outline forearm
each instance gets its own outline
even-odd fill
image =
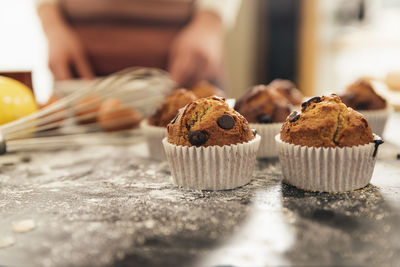
[[[61,28],[65,29],[69,27],[68,26],[57,4],[51,3],[47,3],[47,2],[41,4],[37,6],[37,9],[38,15],[41,21],[42,25],[44,31],[47,36],[60,29]]]
[[[222,33],[224,27],[223,22],[220,16],[213,12],[208,10],[204,10],[200,9],[202,10],[197,10],[191,22],[190,26],[198,26],[203,29],[209,31],[213,31],[215,32]]]

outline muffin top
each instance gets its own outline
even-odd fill
[[[282,95],[293,105],[300,105],[302,102],[304,97],[300,90],[296,88],[296,85],[292,82],[288,80],[280,79],[275,79],[268,85],[274,88]]]
[[[285,122],[281,130],[281,140],[290,143],[297,145],[313,147],[348,147],[367,144],[374,141],[373,135],[370,127],[367,121],[361,114],[346,106],[336,94],[329,95],[331,96],[314,97],[303,103],[301,113],[292,112]]]
[[[194,100],[198,98],[196,96],[193,92],[183,89],[177,89],[167,96],[163,103],[158,107],[156,111],[149,119],[149,124],[162,127],[166,127],[171,120],[175,117],[179,110],[179,109],[183,107]]]
[[[223,98],[214,96],[212,97],[202,98],[195,100],[179,111],[178,115],[174,118],[168,126],[168,142],[178,145],[189,146],[202,146],[206,147],[215,145],[222,146],[247,142],[253,139],[254,135],[246,119],[236,111],[230,108]]]
[[[386,108],[386,100],[376,93],[372,86],[370,82],[364,79],[359,79],[347,87],[345,91],[341,96],[342,101],[348,106],[356,110],[377,110]]]
[[[258,85],[249,90],[242,98],[238,100],[235,106],[235,110],[236,110],[246,118],[249,122],[254,123],[263,123],[284,122],[286,118],[290,113],[291,109],[291,105],[289,101],[276,90],[272,86]]]
[[[225,94],[222,90],[206,81],[202,81],[198,83],[192,88],[192,92],[199,98],[202,98],[216,95],[221,97],[225,96]]]

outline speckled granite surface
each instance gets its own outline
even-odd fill
[[[400,152],[400,117],[397,113],[390,121],[385,144],[381,147],[371,186],[359,191],[335,195],[305,192],[281,183],[280,165],[276,160],[259,161],[254,179],[250,184],[235,190],[216,192],[182,190],[171,184],[167,164],[148,160],[145,144],[127,145],[125,138],[120,144],[88,146],[14,153],[0,157],[0,265],[33,266],[86,266],[90,265],[145,266],[209,266],[222,265],[245,266],[296,265],[349,265],[398,266],[400,259],[400,160],[396,160],[396,154]],[[32,220],[35,227],[24,232],[13,232],[14,224],[23,220]]]

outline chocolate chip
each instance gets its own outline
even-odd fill
[[[317,103],[321,102],[321,97],[317,96],[313,97],[306,101],[301,104],[301,107],[306,107],[310,105],[312,103]]]
[[[373,157],[376,157],[379,145],[381,145],[385,142],[380,138],[378,138],[374,140],[375,146],[374,152],[373,153]]]
[[[364,102],[360,102],[356,104],[355,109],[358,110],[364,110],[368,109],[368,103]]]
[[[231,116],[227,114],[224,114],[218,118],[217,121],[218,126],[223,129],[228,130],[232,129],[234,127],[235,123],[235,119]]]
[[[297,121],[300,117],[300,113],[299,115],[297,111],[293,111],[289,116],[289,122],[292,122],[290,123]]]
[[[172,120],[171,122],[173,125],[176,121],[178,117],[178,113]]]
[[[397,160],[400,160],[400,153],[398,154],[397,155]]]
[[[257,134],[257,130],[256,129],[252,129],[252,132],[255,137]]]
[[[271,123],[273,122],[272,118],[273,117],[268,114],[261,114],[263,115],[259,115],[257,118],[258,122],[263,123]]]
[[[289,95],[291,93],[292,89],[292,87],[288,86],[284,87],[283,86],[283,90],[285,91],[285,93]]]
[[[207,141],[209,137],[207,133],[205,131],[201,131],[197,130],[198,131],[189,132],[188,138],[189,136],[189,141],[192,145],[197,146],[203,145]]]

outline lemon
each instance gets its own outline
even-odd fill
[[[38,108],[31,90],[26,86],[20,82],[10,78],[2,76],[0,76],[0,125],[13,121],[22,117],[30,114],[38,110]]]

